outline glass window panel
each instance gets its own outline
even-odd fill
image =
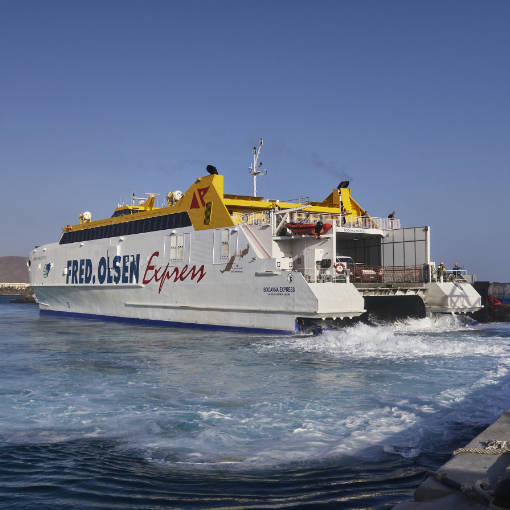
[[[179,260],[183,260],[184,256],[184,235],[182,234],[178,234],[177,237],[177,259]]]
[[[228,258],[229,256],[229,231],[227,230],[222,230],[221,233],[221,257],[224,258]]]

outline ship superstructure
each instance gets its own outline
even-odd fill
[[[65,227],[58,242],[35,248],[29,258],[30,279],[42,312],[74,314],[97,317],[161,322],[174,325],[249,329],[284,332],[324,324],[338,324],[345,318],[353,318],[365,313],[364,295],[377,296],[396,295],[395,286],[422,298],[432,312],[466,312],[480,308],[480,297],[465,279],[447,282],[437,280],[430,258],[429,227],[402,229],[397,218],[371,218],[352,196],[347,182],[341,182],[323,201],[301,203],[270,200],[255,196],[224,194],[224,176],[209,165],[208,175],[199,177],[185,193],[178,191],[168,193],[165,207],[155,207],[155,193],[143,198],[133,197],[132,205],[119,205],[111,218],[96,220],[87,212],[80,214],[80,224]]]

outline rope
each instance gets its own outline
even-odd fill
[[[474,454],[491,455],[499,455],[510,452],[510,441],[490,440],[483,443],[482,442],[483,448],[462,448],[456,449],[453,453],[453,455],[456,455],[464,453]]]

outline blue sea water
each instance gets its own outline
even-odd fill
[[[390,508],[398,502],[408,500],[428,470],[434,470],[448,459],[451,451],[467,442],[510,405],[510,325],[504,324],[477,325],[448,316],[431,319],[417,319],[376,326],[362,324],[314,337],[294,337],[185,330],[40,316],[36,306],[10,303],[10,297],[0,297],[0,508],[37,509],[292,508]]]

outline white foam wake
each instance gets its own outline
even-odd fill
[[[487,339],[471,333],[475,328],[458,324],[455,319],[424,319],[399,322],[389,325],[373,326],[361,323],[342,330],[328,331],[318,336],[306,337],[283,338],[275,342],[268,342],[260,346],[260,350],[292,350],[321,353],[334,357],[349,358],[413,358],[427,356],[466,356],[475,355],[498,356],[510,351],[506,342],[499,342],[497,337]],[[430,333],[444,331],[451,320],[458,330],[447,329],[449,335],[431,335]],[[462,331],[463,335],[452,335],[456,331]]]

